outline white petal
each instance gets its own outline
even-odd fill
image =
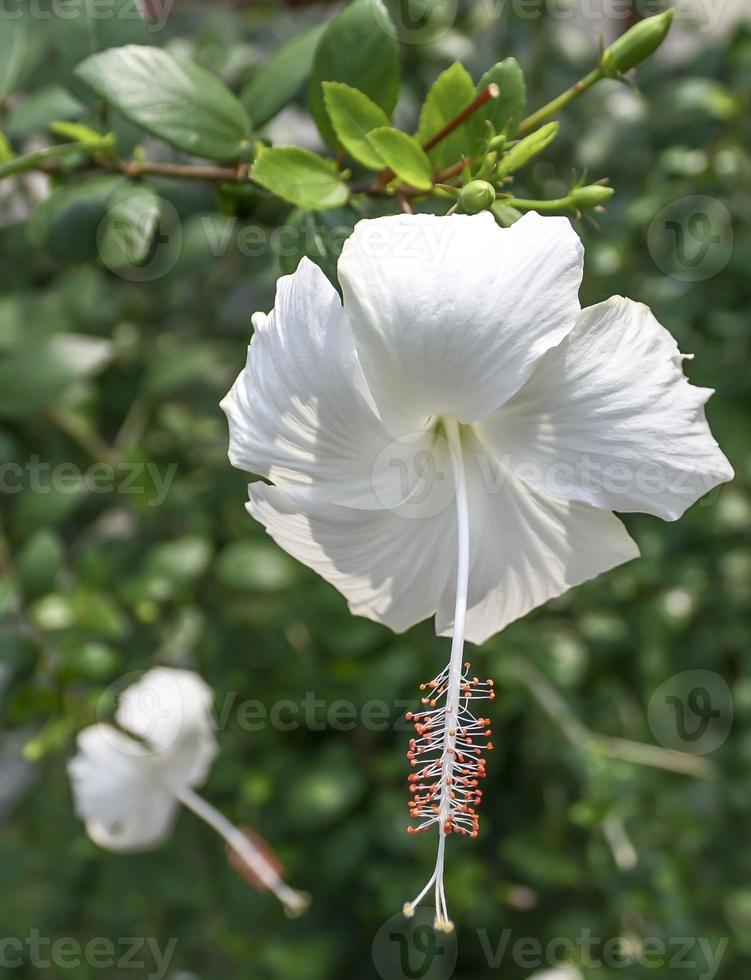
[[[434,613],[448,578],[455,574],[456,534],[450,487],[447,506],[423,518],[386,509],[369,511],[351,508],[324,501],[308,488],[282,488],[255,483],[250,485],[248,509],[280,546],[331,583],[347,598],[351,612],[380,622],[399,632]]]
[[[637,556],[640,552],[622,524],[613,514],[582,503],[556,500],[529,486],[499,465],[479,442],[468,433],[463,437],[469,504],[470,536],[470,572],[466,639],[479,644],[531,610],[572,587]],[[455,589],[450,581],[438,610],[436,629],[439,634],[451,634],[453,621]]]
[[[446,414],[467,422],[486,416],[510,397],[527,378],[541,355],[563,339],[572,328],[580,308],[577,295],[582,273],[582,245],[566,218],[545,218],[531,212],[508,229],[499,228],[490,213],[473,216],[398,215],[359,222],[344,248],[339,264],[345,311],[354,333],[360,363],[382,418],[391,429],[417,428],[430,416]]]
[[[395,504],[400,489],[396,470],[383,465],[383,459],[403,456],[378,417],[355,352],[354,339],[337,293],[318,267],[304,258],[294,275],[279,279],[274,309],[268,317],[254,316],[255,333],[249,348],[246,366],[222,403],[230,428],[230,459],[234,465],[263,476],[279,485],[314,486],[318,494],[328,499],[345,501],[349,506],[377,507],[382,503]]]
[[[77,814],[85,821],[89,835],[100,846],[113,851],[139,851],[157,847],[169,834],[178,807],[174,797],[161,783],[157,767],[150,753],[142,745],[111,726],[102,724],[86,728],[78,737],[78,753],[67,765],[73,789]]]
[[[733,477],[733,471],[711,434],[702,408],[713,391],[690,385],[682,372],[682,357],[672,336],[657,321],[648,307],[620,297],[613,297],[582,312],[572,333],[556,348],[543,356],[531,378],[515,397],[479,426],[482,437],[511,468],[526,480],[551,495],[625,512],[642,511],[673,521],[707,491]]]
[[[187,670],[159,667],[148,671],[140,681],[126,689],[121,695],[116,718],[120,726],[145,741],[152,750],[152,758],[159,767],[166,782],[174,786],[187,785],[193,787],[203,782],[216,755],[217,749],[212,712],[213,692],[197,674]]]

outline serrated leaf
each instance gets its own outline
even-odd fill
[[[354,159],[373,170],[382,170],[386,164],[367,139],[367,135],[375,129],[389,127],[389,120],[384,111],[363,93],[345,83],[337,82],[323,82],[323,88],[326,107],[338,140]]]
[[[470,104],[475,96],[475,86],[468,72],[458,61],[439,75],[429,90],[421,110],[417,138],[421,146],[438,133],[463,110]],[[434,169],[443,169],[459,161],[462,156],[471,156],[476,138],[482,134],[482,119],[479,123],[475,114],[428,152]]]
[[[316,47],[326,26],[320,25],[304,32],[284,44],[270,57],[268,61],[256,70],[241,93],[241,100],[247,111],[254,127],[260,127],[271,119],[297,95],[311,74]]]
[[[523,72],[516,59],[510,57],[494,65],[482,76],[475,89],[479,93],[490,84],[495,83],[501,88],[499,97],[488,102],[476,112],[477,119],[490,121],[497,134],[504,130],[509,137],[513,136],[524,114],[526,103],[526,87]]]
[[[272,147],[261,152],[254,163],[251,173],[251,178],[275,195],[306,210],[326,210],[342,206],[348,199],[349,191],[334,163],[308,150],[296,147]]]
[[[504,155],[498,167],[497,175],[500,179],[518,170],[540,153],[556,138],[560,126],[556,121],[544,125],[534,132],[523,138]]]
[[[186,59],[179,59],[159,49],[135,45],[130,45],[93,55],[76,68],[76,74],[133,123],[185,152],[210,159],[236,160],[245,152],[251,123],[242,104],[218,77]]]
[[[321,135],[331,148],[336,147],[336,137],[325,107],[322,84],[325,80],[343,82],[358,89],[379,105],[390,119],[396,105],[399,91],[399,54],[395,28],[381,0],[355,0],[327,25],[317,47],[309,89],[310,108]]]
[[[368,140],[379,155],[400,180],[417,189],[428,190],[432,187],[432,173],[430,159],[416,140],[407,134],[389,127],[383,127],[368,134]]]

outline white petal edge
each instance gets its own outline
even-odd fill
[[[543,356],[529,380],[509,402],[479,426],[480,435],[502,461],[530,484],[551,495],[623,512],[646,512],[673,521],[706,492],[733,477],[733,469],[712,436],[703,409],[713,390],[692,386],[683,374],[682,356],[672,335],[658,322],[649,308],[618,295],[582,311],[573,331],[560,345]]]
[[[164,780],[174,786],[198,786],[204,781],[218,752],[212,708],[213,691],[196,672],[177,668],[157,667],[150,670],[137,682],[129,687],[122,693],[115,719],[121,727],[146,742],[152,751],[151,760],[160,768]]]
[[[466,433],[463,444],[469,503],[470,539],[470,569],[466,640],[479,645],[533,609],[573,587],[638,556],[640,551],[620,520],[611,513],[583,503],[556,500],[533,488],[500,466],[476,438]],[[442,598],[436,620],[436,631],[441,635],[452,635],[454,600],[453,586],[449,585]]]
[[[162,784],[152,757],[141,744],[109,725],[101,724],[84,729],[78,736],[78,752],[67,765],[72,787],[77,815],[85,822],[88,834],[95,843],[106,849],[119,852],[135,852],[157,848],[169,835],[179,806],[173,796]]]
[[[248,511],[264,525],[269,535],[291,555],[318,573],[344,595],[353,614],[367,617],[400,632],[433,614],[448,581],[453,577],[456,559],[456,526],[451,502],[439,513],[423,518],[403,516],[387,509],[368,511],[346,507],[323,500],[307,488],[282,488],[254,482],[249,487]]]
[[[578,293],[582,272],[583,246],[566,218],[541,216],[531,211],[508,229],[501,229],[488,212],[473,216],[400,215],[360,221],[345,244],[338,266],[344,299],[344,309],[353,332],[359,360],[380,414],[391,431],[416,429],[430,416],[447,415],[466,423],[482,418],[510,398],[530,375],[538,359],[571,331],[580,309]]]
[[[278,280],[275,305],[269,316],[254,315],[255,332],[248,350],[246,365],[221,405],[228,418],[230,434],[229,458],[233,465],[260,475],[279,485],[313,486],[320,496],[355,507],[373,508],[397,504],[401,490],[398,470],[388,464],[392,458],[406,458],[408,451],[386,431],[377,413],[357,358],[352,334],[338,295],[321,270],[305,257],[294,274]],[[422,438],[422,433],[402,433],[410,445]]]

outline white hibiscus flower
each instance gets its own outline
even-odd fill
[[[264,890],[271,890],[291,914],[299,914],[307,907],[308,897],[290,888],[281,878],[278,867],[264,847],[258,845],[195,792],[205,780],[218,750],[212,716],[212,691],[195,672],[161,667],[153,669],[122,693],[116,716],[117,726],[97,723],[78,734],[78,753],[68,765],[77,810],[92,840],[104,849],[120,852],[145,851],[159,846],[171,832],[180,804],[184,804],[219,833],[240,860],[235,864]]]
[[[477,740],[489,734],[488,722],[469,713],[469,700],[493,693],[463,668],[464,639],[478,644],[545,601],[638,555],[637,547],[613,511],[641,511],[671,520],[733,472],[707,427],[703,406],[712,391],[688,384],[676,342],[646,307],[618,296],[581,311],[578,299],[584,249],[567,219],[528,214],[506,230],[487,213],[473,216],[404,215],[361,221],[345,245],[338,267],[344,302],[318,268],[304,258],[294,275],[279,280],[275,307],[268,316],[257,313],[246,366],[222,404],[229,420],[231,463],[271,481],[250,483],[248,509],[281,546],[344,593],[352,610],[401,631],[435,613],[437,633],[453,637],[449,665],[430,684],[429,709],[415,716],[418,734],[410,749],[414,766],[412,813],[422,829],[438,824],[439,848],[435,872],[418,900],[434,885],[438,927],[450,929],[442,883],[445,837],[452,831],[476,833],[477,780],[485,773]]]

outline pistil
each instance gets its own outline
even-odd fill
[[[435,890],[435,929],[448,932],[454,928],[448,916],[443,879],[446,839],[451,832],[465,833],[473,837],[478,833],[478,819],[475,808],[483,795],[478,788],[479,780],[486,774],[482,748],[492,749],[492,744],[483,742],[491,734],[489,719],[475,718],[469,709],[469,702],[477,697],[494,698],[492,681],[482,682],[469,674],[469,664],[463,664],[464,637],[468,594],[469,566],[469,523],[468,500],[459,426],[455,419],[446,419],[444,425],[450,451],[456,498],[457,535],[457,578],[453,634],[449,664],[439,675],[420,689],[431,692],[421,700],[428,708],[424,711],[406,716],[415,723],[417,738],[411,740],[408,755],[411,765],[420,769],[409,777],[411,794],[410,815],[421,822],[408,830],[414,834],[437,824],[439,832],[437,858],[433,875],[418,896],[403,907],[405,915],[410,916],[431,888]]]

